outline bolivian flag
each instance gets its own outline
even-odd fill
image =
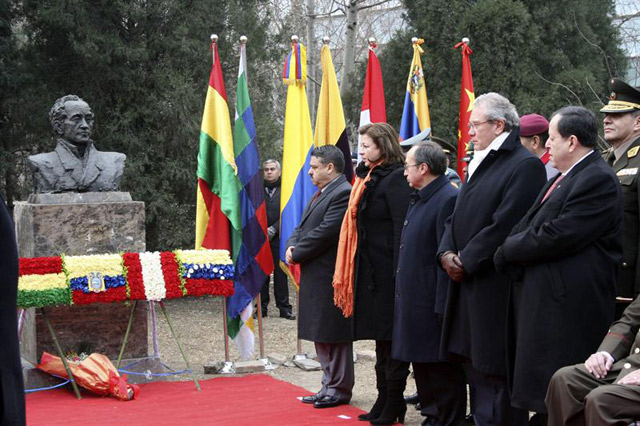
[[[413,39],[413,46],[414,53],[406,88],[405,100],[399,136],[401,141],[406,141],[410,138],[414,138],[416,142],[426,139],[431,130],[429,110],[426,87],[421,60],[421,54],[424,50],[419,46],[424,43],[424,39]]]
[[[225,249],[231,251],[234,263],[240,246],[242,227],[238,194],[240,189],[234,155],[232,134],[227,99],[216,42],[211,43],[212,65],[200,133],[197,174],[198,178],[196,222],[196,248]]]

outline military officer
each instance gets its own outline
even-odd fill
[[[639,240],[640,234],[639,199],[638,195],[640,184],[639,174],[640,168],[640,91],[617,79],[611,79],[611,86],[612,91],[609,102],[600,111],[604,113],[604,138],[611,147],[606,155],[607,162],[612,166],[621,184],[623,197],[623,251],[622,268],[617,290],[617,295],[619,300],[616,318],[619,318],[623,310],[634,297],[640,293],[640,275],[637,271],[640,267],[640,259]]]

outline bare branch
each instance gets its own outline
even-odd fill
[[[553,82],[545,78],[536,71],[534,71],[534,74],[539,78],[545,82],[552,85],[561,87],[563,88],[572,94],[581,105],[583,103],[582,102],[579,96],[567,86],[561,83],[555,82]],[[567,99],[568,103],[571,103],[569,99]]]
[[[576,28],[581,36],[588,44],[597,49],[602,53],[609,76],[611,79],[613,76],[612,71],[610,66],[608,57],[606,53],[598,44],[594,43],[587,38],[578,25],[575,12],[574,11],[573,18],[574,24]]]
[[[370,5],[366,5],[359,7],[358,6],[358,11],[360,11],[372,8],[389,2],[391,0],[382,0],[378,2]]]

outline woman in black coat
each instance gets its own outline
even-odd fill
[[[391,359],[391,347],[395,293],[395,275],[401,234],[412,191],[404,176],[404,155],[399,144],[397,132],[387,123],[376,123],[360,127],[361,140],[360,153],[363,161],[357,166],[356,175],[363,179],[373,167],[357,210],[357,232],[358,238],[355,256],[354,287],[354,340],[367,340],[372,339],[376,341],[376,362],[375,366],[378,397],[370,413],[361,416],[361,420],[370,420],[372,424],[392,424],[397,419],[403,420],[406,407],[403,396],[408,370],[408,363]]]

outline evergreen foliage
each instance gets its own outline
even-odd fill
[[[597,111],[609,94],[608,82],[611,77],[620,76],[626,68],[626,61],[621,50],[618,34],[611,21],[614,0],[477,0],[405,0],[407,19],[411,27],[397,33],[379,52],[384,80],[388,122],[399,128],[412,51],[410,37],[425,38],[423,64],[429,100],[433,134],[455,143],[457,135],[461,72],[461,52],[452,48],[464,37],[470,37],[472,70],[476,96],[491,91],[496,91],[508,97],[522,115],[535,112],[548,116],[559,108],[569,104],[582,105]],[[357,124],[364,76],[364,67],[359,72],[349,95],[346,104],[350,121]]]
[[[237,44],[241,34],[248,36],[249,81],[259,138],[267,152],[282,132],[272,116],[274,84],[279,83],[279,70],[265,65],[283,54],[267,37],[266,29],[269,16],[263,11],[264,0],[227,0],[153,1],[134,0],[58,1],[25,0],[12,2],[13,8],[0,12],[0,44],[11,42],[18,48],[10,65],[15,71],[8,84],[12,89],[5,91],[6,78],[1,79],[3,123],[1,130],[3,170],[15,169],[10,175],[20,178],[13,182],[5,173],[1,179],[2,189],[11,201],[25,198],[30,191],[30,177],[24,167],[26,155],[53,150],[54,146],[47,114],[55,99],[68,93],[77,94],[90,104],[96,118],[93,137],[99,150],[123,152],[128,156],[121,188],[146,203],[147,233],[147,251],[189,247],[194,244],[197,146],[210,68],[209,35],[217,32],[232,121],[234,116],[235,90],[238,63]],[[7,21],[12,24],[13,34],[6,35]],[[2,63],[1,76],[7,74]]]

